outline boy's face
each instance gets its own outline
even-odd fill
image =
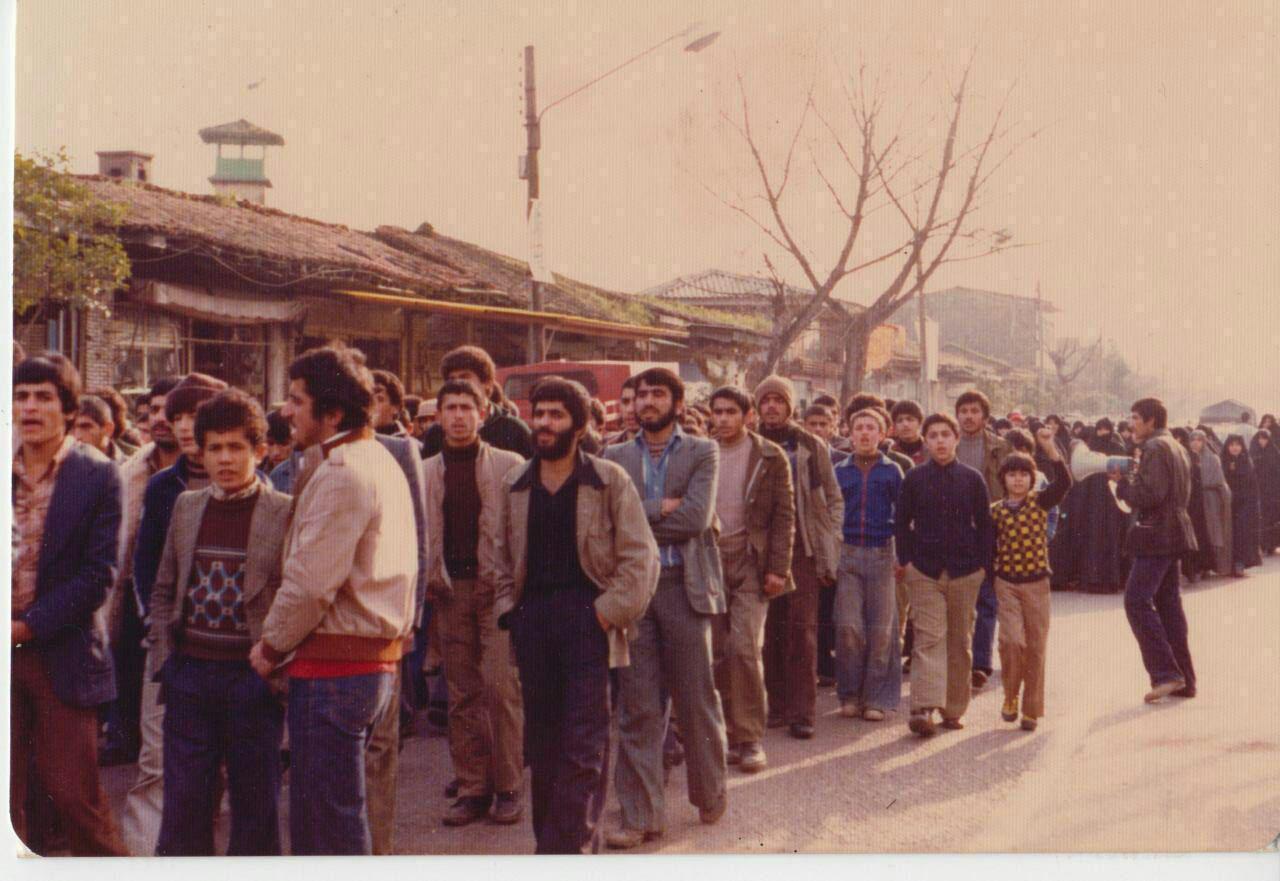
[[[745,430],[746,415],[734,401],[725,397],[719,397],[712,402],[712,416],[717,438],[722,442],[731,442],[737,440]]]
[[[1032,476],[1025,471],[1016,470],[1005,473],[1004,480],[1006,494],[1010,497],[1016,499],[1023,498],[1030,492],[1032,483]]]
[[[856,453],[863,456],[869,456],[875,454],[882,439],[883,435],[879,422],[872,418],[864,416],[854,420],[851,427],[851,440]]]
[[[828,413],[821,413],[806,417],[805,422],[805,429],[827,442],[830,442],[834,434],[833,425],[833,421]]]
[[[897,417],[894,422],[896,437],[904,442],[913,443],[919,438],[919,432],[921,421],[912,415],[902,414]]]
[[[375,426],[380,428],[394,423],[398,414],[398,409],[391,401],[388,395],[386,386],[378,382],[374,387],[373,421]]]
[[[109,428],[98,423],[90,417],[82,414],[76,417],[73,427],[73,433],[77,440],[97,449],[104,449],[104,439],[110,437]]]
[[[195,414],[193,410],[192,412],[177,414],[172,422],[173,432],[182,454],[199,461],[201,449],[196,441],[194,429]]]
[[[293,443],[291,441],[285,444],[267,443],[267,457],[272,466],[278,465],[287,459],[293,451]]]
[[[203,446],[199,448],[211,481],[224,492],[233,492],[244,488],[253,480],[257,463],[265,452],[266,443],[252,444],[242,427],[225,432],[213,431],[206,432]]]
[[[438,410],[439,420],[442,426],[446,440],[452,446],[468,446],[476,440],[479,429],[484,420],[484,411],[478,407],[474,398],[466,394],[447,394],[440,403]]]
[[[945,423],[933,423],[925,434],[925,441],[931,457],[937,462],[945,464],[954,459],[958,438],[949,425]]]

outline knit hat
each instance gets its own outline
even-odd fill
[[[763,398],[769,394],[777,394],[785,400],[791,412],[794,413],[795,407],[795,400],[794,389],[791,382],[787,378],[775,374],[768,376],[757,385],[754,395],[757,410]]]
[[[167,395],[165,401],[165,418],[171,422],[180,414],[193,413],[204,401],[229,388],[227,383],[209,375],[193,372],[185,376]]]

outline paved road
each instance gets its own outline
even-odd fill
[[[1034,734],[1000,722],[998,678],[973,700],[964,730],[922,740],[908,733],[901,713],[880,724],[839,718],[833,691],[821,690],[817,736],[807,743],[790,739],[783,730],[769,731],[765,744],[771,767],[752,777],[730,770],[730,807],[717,826],[703,827],[685,796],[682,768],[668,785],[668,832],[636,853],[1257,850],[1280,834],[1280,559],[1269,557],[1266,567],[1241,580],[1213,579],[1184,591],[1199,682],[1199,698],[1143,705],[1147,682],[1119,597],[1055,593],[1048,668],[1047,716]],[[533,842],[527,819],[514,828],[477,824],[459,830],[444,828],[438,820],[447,803],[440,791],[451,775],[445,741],[439,737],[411,739],[402,755],[397,847],[404,853],[531,854]],[[108,774],[116,798],[127,784],[129,769],[114,769]],[[606,818],[615,824],[617,809],[611,801]]]

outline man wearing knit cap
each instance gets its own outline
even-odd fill
[[[796,590],[771,602],[766,619],[764,657],[770,728],[788,725],[791,736],[804,740],[813,737],[816,712],[817,625],[820,587],[835,582],[841,540],[839,528],[843,518],[843,498],[823,442],[793,422],[794,390],[789,380],[773,374],[762,381],[755,390],[756,407],[760,416],[760,434],[785,449],[792,470],[796,519],[792,569]]]
[[[202,403],[228,387],[225,382],[202,373],[191,373],[182,378],[165,397],[164,414],[178,443],[180,455],[174,464],[150,477],[145,490],[133,561],[135,595],[145,625],[149,624],[150,597],[159,567],[176,499],[185,491],[204,489],[209,483],[194,429],[196,411]],[[154,856],[159,833],[163,802],[163,728],[164,706],[158,703],[159,687],[153,652],[149,651],[144,670],[140,717],[141,743],[138,759],[138,774],[127,798],[122,823],[123,840],[132,854],[139,856]]]

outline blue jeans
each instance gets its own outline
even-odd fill
[[[1175,556],[1134,557],[1125,592],[1124,606],[1131,628],[1138,642],[1144,665],[1148,671],[1152,686],[1182,680],[1190,687],[1195,687],[1195,676],[1188,645],[1188,626],[1181,600],[1180,589],[1179,558]]]
[[[284,715],[283,703],[245,661],[212,661],[175,654],[164,670],[163,777],[164,805],[156,852],[160,856],[214,856],[214,821],[218,806],[217,780],[219,767],[225,760],[231,809],[229,856],[265,856],[281,854],[278,802],[281,778],[280,750]]]
[[[852,701],[862,706],[887,711],[895,710],[900,702],[902,674],[900,655],[899,628],[894,571],[895,555],[893,540],[885,548],[861,547],[843,544],[834,601],[835,640],[837,693],[841,701]]]
[[[978,595],[972,644],[972,669],[981,670],[990,675],[994,672],[993,661],[993,652],[998,612],[998,603],[993,578],[988,575],[983,580]]]
[[[292,678],[289,687],[288,718],[291,754],[290,815],[291,851],[294,855],[370,855],[372,845],[366,810],[365,750],[373,725],[393,699],[394,673],[384,672],[341,677],[314,679]]]

